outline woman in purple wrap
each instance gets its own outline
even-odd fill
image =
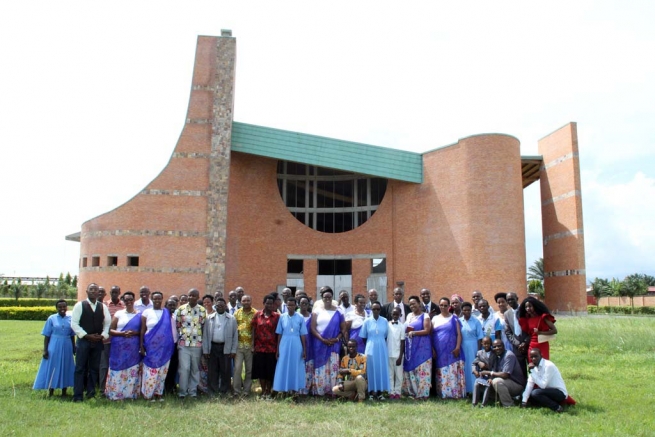
[[[140,343],[141,317],[134,307],[135,295],[129,291],[123,294],[125,310],[120,310],[115,313],[110,326],[111,346],[111,351],[109,359],[109,368],[105,392],[107,399],[112,400],[136,399],[140,393],[141,381],[140,366],[141,366]]]
[[[431,334],[432,326],[430,321],[429,314],[424,312],[421,302],[418,296],[411,296],[408,301],[411,312],[406,317],[406,337],[405,341],[404,372],[402,391],[405,395],[418,400],[427,400],[430,392],[432,377],[432,357]]]
[[[436,357],[436,373],[434,379],[437,391],[437,395],[444,399],[449,398],[458,399],[466,397],[465,366],[464,354],[461,348],[462,338],[459,318],[449,313],[450,300],[444,296],[439,302],[440,313],[432,318],[432,344]]]
[[[349,313],[345,316],[346,326],[349,333],[349,340],[357,340],[357,353],[364,353],[365,349],[365,340],[359,336],[362,326],[368,315],[365,308],[366,304],[366,299],[362,294],[357,294],[354,298],[355,310]]]
[[[314,377],[312,394],[322,396],[326,394],[332,395],[332,388],[336,386],[339,369],[339,354],[342,338],[348,339],[345,321],[343,316],[332,303],[333,292],[330,287],[324,286],[320,291],[324,309],[312,315],[311,329],[314,360]]]
[[[145,310],[141,315],[140,348],[143,357],[142,380],[141,392],[145,399],[153,401],[164,401],[164,386],[172,354],[175,346],[172,333],[170,312],[167,308],[162,308],[163,296],[162,292],[156,291],[150,296],[154,307]]]

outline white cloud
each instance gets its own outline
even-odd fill
[[[586,183],[583,187],[585,234],[588,279],[595,277],[623,277],[632,273],[647,273],[652,275],[655,267],[655,229],[652,225],[655,214],[655,179],[638,170],[629,180],[621,181],[605,176],[608,173],[584,174]]]

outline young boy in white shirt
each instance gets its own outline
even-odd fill
[[[390,383],[389,399],[393,400],[400,399],[403,377],[403,362],[405,338],[405,325],[399,322],[400,312],[398,308],[394,308],[391,314],[391,319],[389,322],[389,328],[387,338],[387,346],[389,355],[388,364]]]

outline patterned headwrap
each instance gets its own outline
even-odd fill
[[[464,302],[463,298],[459,295],[457,294],[453,294],[451,297],[451,302],[455,300],[455,299],[459,300],[460,303],[462,303]]]

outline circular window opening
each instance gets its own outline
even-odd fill
[[[298,221],[315,230],[328,233],[337,233],[346,232],[356,228],[370,219],[382,201],[386,190],[387,179],[371,177],[359,174],[286,161],[278,161],[277,180],[280,194],[285,204],[291,213]]]

